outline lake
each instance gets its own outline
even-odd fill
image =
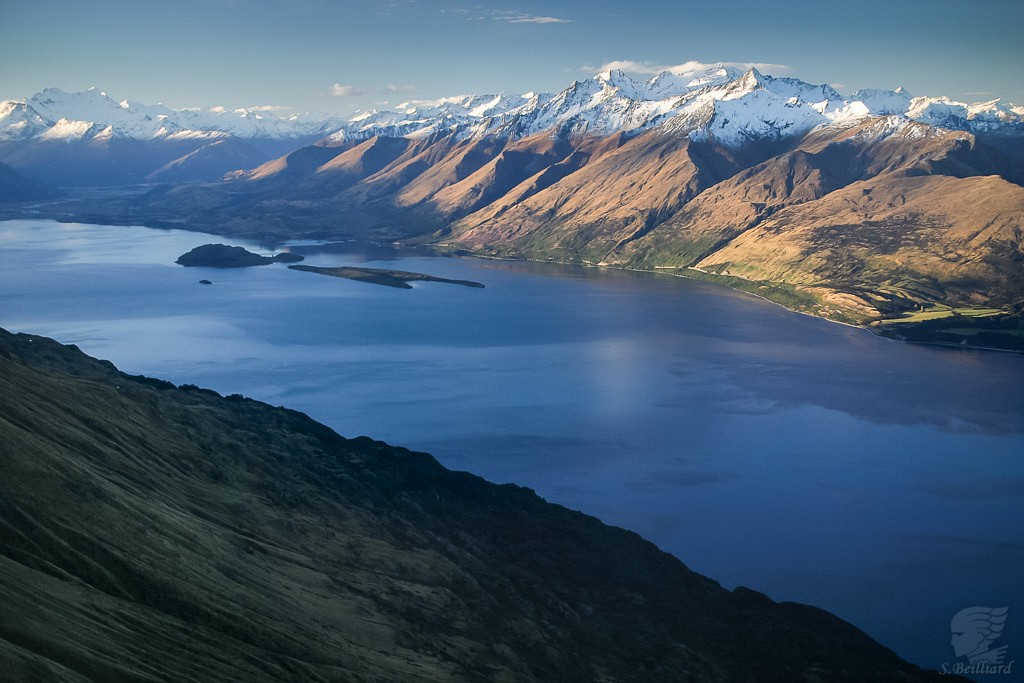
[[[1009,658],[1024,656],[1024,356],[911,346],[803,315],[726,288],[666,275],[465,258],[428,257],[385,249],[355,252],[338,245],[291,245],[311,265],[393,268],[481,282],[486,289],[423,281],[403,290],[286,269],[283,264],[231,270],[175,266],[177,256],[205,242],[224,242],[266,252],[253,242],[188,232],[22,220],[0,222],[0,327],[51,336],[115,363],[122,371],[199,385],[301,410],[346,436],[365,435],[434,454],[445,466],[532,488],[545,498],[638,532],[729,589],[742,584],[778,599],[815,604],[852,622],[911,661],[933,669],[953,660],[949,619],[964,606],[1011,606],[1001,645],[1009,645]]]

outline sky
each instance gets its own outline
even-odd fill
[[[356,110],[394,106],[401,102],[477,93],[558,91],[615,63],[640,74],[689,63],[759,64],[765,74],[793,76],[812,83],[828,83],[847,94],[864,87],[894,88],[901,85],[915,95],[945,95],[970,102],[1001,98],[1024,105],[1024,3],[1020,0],[795,0],[788,2],[733,0],[558,0],[390,0],[356,2],[335,0],[0,0],[0,99],[24,99],[51,85],[71,92],[96,87],[112,97],[175,107],[280,107],[282,111],[347,114]]]

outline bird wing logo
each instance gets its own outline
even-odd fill
[[[952,643],[956,657],[966,657],[970,663],[1002,664],[1008,646],[991,649],[991,644],[1000,637],[1007,619],[1008,607],[995,608],[975,606],[966,608],[957,613],[951,621]]]

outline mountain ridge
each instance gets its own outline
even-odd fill
[[[125,375],[110,365],[47,338],[0,332],[0,588],[0,662],[9,676],[34,680],[342,680],[780,681],[939,681],[939,675],[908,664],[861,632],[824,611],[792,603],[776,603],[750,589],[726,590],[634,534],[540,499],[530,490],[444,469],[432,457],[363,437],[347,439],[298,412],[190,386]]]
[[[944,96],[912,98],[902,87],[892,91],[862,90],[847,98],[828,85],[812,85],[795,78],[763,75],[754,66],[743,72],[736,68],[719,65],[683,78],[668,71],[640,81],[617,69],[571,84],[560,93],[476,95],[403,103],[390,110],[363,111],[351,116],[297,114],[280,115],[271,108],[239,109],[178,109],[123,100],[118,102],[95,88],[75,94],[50,87],[26,100],[0,101],[0,151],[13,144],[25,145],[32,141],[95,142],[117,138],[141,141],[214,142],[229,137],[248,141],[318,139],[328,145],[378,136],[422,138],[449,132],[462,137],[526,137],[549,129],[606,136],[619,132],[636,133],[659,127],[700,137],[711,136],[722,144],[738,146],[752,137],[791,135],[822,125],[877,115],[899,115],[935,125],[986,133],[1024,130],[1024,107],[993,100],[974,103],[959,102]]]

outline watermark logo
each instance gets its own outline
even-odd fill
[[[941,673],[970,674],[1010,674],[1014,661],[1005,662],[1008,646],[991,647],[999,639],[1007,620],[1008,607],[995,608],[975,606],[962,609],[952,618],[950,627],[952,635],[951,642],[955,655],[959,661],[942,664]]]

